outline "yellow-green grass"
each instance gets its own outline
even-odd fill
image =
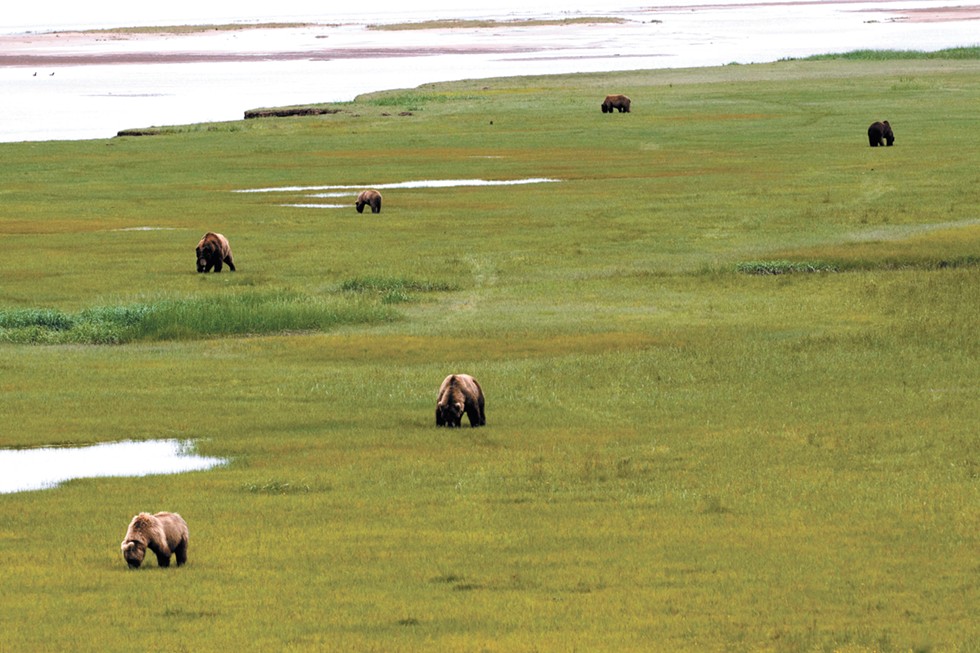
[[[162,135],[83,142],[3,144],[0,316],[41,310],[69,318],[165,306],[187,329],[139,331],[120,345],[0,343],[0,445],[15,446],[171,437],[197,439],[200,452],[232,459],[215,471],[138,479],[80,479],[53,490],[0,496],[3,652],[58,650],[242,650],[973,651],[980,647],[978,574],[980,303],[976,116],[980,67],[977,61],[810,62],[463,82],[364,96],[335,114],[160,129]],[[552,185],[387,189],[382,214],[287,208],[301,193],[233,193],[239,189],[339,184],[365,186],[419,179],[517,179],[560,178]],[[177,510],[191,525],[190,557],[185,569],[127,571],[117,545],[138,510]],[[486,389],[488,427],[455,431],[434,428],[435,391],[446,373],[473,373]],[[207,229],[229,236],[239,271],[197,275],[191,250]],[[364,319],[290,327],[270,318],[307,309],[365,312]],[[877,119],[890,119],[898,138],[893,148],[868,148],[864,129]],[[609,91],[630,94],[634,112],[604,116],[597,106]],[[215,334],[207,328],[210,301],[226,326],[249,325]],[[746,274],[759,262],[786,274]]]

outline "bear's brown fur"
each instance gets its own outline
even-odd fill
[[[439,390],[436,412],[436,426],[460,427],[463,412],[468,416],[471,427],[484,426],[486,422],[484,406],[485,402],[482,389],[477,381],[471,376],[464,374],[453,374],[446,377]]]
[[[892,146],[895,140],[894,134],[888,121],[873,122],[868,129],[868,136],[870,147],[876,147],[885,145]]]
[[[131,568],[138,568],[143,561],[147,547],[155,554],[160,567],[169,567],[171,555],[175,555],[178,567],[187,561],[189,535],[187,524],[179,514],[167,512],[152,514],[141,512],[132,519],[121,547],[124,558]]]
[[[221,273],[223,263],[227,264],[231,271],[236,271],[230,246],[224,235],[208,231],[199,242],[196,249],[197,269],[198,273],[207,273],[213,268],[216,273]]]
[[[601,105],[602,113],[613,113],[617,108],[619,112],[630,112],[630,108],[631,102],[630,98],[625,95],[619,94],[606,96]]]
[[[358,213],[362,213],[365,205],[370,205],[372,213],[380,213],[382,202],[382,196],[380,192],[376,190],[371,189],[362,191],[357,197],[356,202],[356,209]]]

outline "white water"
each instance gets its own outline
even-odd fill
[[[53,11],[44,3],[12,3],[0,16],[0,35],[83,27],[310,21],[318,24],[307,28],[219,32],[163,38],[105,38],[81,51],[31,43],[18,48],[19,54],[87,54],[149,52],[264,53],[302,53],[287,62],[256,56],[253,60],[230,62],[84,64],[37,67],[0,66],[0,91],[3,101],[0,141],[84,139],[111,137],[121,129],[241,119],[246,109],[351,100],[359,94],[384,89],[414,87],[428,82],[508,76],[751,63],[863,48],[935,49],[979,43],[976,21],[919,23],[901,20],[903,8],[938,6],[929,0],[868,0],[864,2],[815,2],[804,0],[753,5],[744,0],[699,5],[687,0],[639,5],[627,2],[550,1],[528,4],[511,0],[463,5],[445,0],[428,0],[410,5],[366,0],[352,9],[310,1],[294,2],[276,10],[229,3],[77,3]],[[485,29],[381,31],[367,29],[370,24],[445,18],[557,18],[583,16],[623,17],[626,23],[532,27],[503,26]],[[432,54],[432,48],[453,48],[453,54]]]
[[[355,197],[357,193],[365,188],[370,188],[383,190],[392,189],[471,187],[482,186],[507,186],[546,183],[554,183],[561,180],[548,178],[525,178],[509,180],[459,179],[421,180],[352,186],[347,185],[303,186],[290,186],[237,190],[232,192],[241,193],[300,193],[304,198],[322,199],[348,197]],[[353,203],[337,204],[302,202],[281,204],[281,206],[293,208],[324,209],[349,209]],[[311,192],[312,191],[329,191],[327,192]]]
[[[201,456],[191,453],[189,443],[168,439],[145,441],[127,441],[82,447],[55,447],[19,450],[0,450],[0,494],[51,488],[71,479],[97,477],[144,476],[158,474],[168,474],[209,469],[228,462],[221,458]]]

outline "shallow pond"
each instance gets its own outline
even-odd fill
[[[194,455],[191,442],[172,439],[160,440],[114,442],[82,447],[51,447],[17,450],[0,450],[0,494],[51,488],[65,481],[78,478],[122,476],[140,476],[204,470],[226,463],[226,459]]]
[[[457,179],[418,180],[379,184],[369,184],[356,186],[344,185],[302,186],[291,186],[264,188],[244,189],[233,191],[239,193],[302,193],[305,197],[320,199],[332,198],[355,197],[359,191],[368,188],[383,190],[392,189],[445,188],[481,186],[506,186],[560,182],[560,180],[549,178],[526,178],[507,180]],[[352,203],[312,203],[304,202],[282,204],[281,206],[295,208],[336,209],[349,209]]]

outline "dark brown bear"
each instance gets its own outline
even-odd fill
[[[870,146],[875,147],[887,145],[892,146],[895,140],[893,132],[888,121],[875,122],[870,125],[867,132]]]
[[[483,392],[478,382],[471,376],[464,374],[453,374],[446,377],[439,390],[436,411],[436,426],[461,427],[461,419],[464,411],[468,417],[471,427],[482,426],[486,424]]]
[[[236,271],[228,241],[221,233],[208,232],[202,238],[196,247],[197,269],[198,273],[208,273],[213,268],[216,273],[221,273],[223,263],[227,264],[231,271]]]
[[[121,547],[124,558],[130,568],[139,568],[143,561],[147,547],[155,554],[160,567],[169,567],[171,556],[175,555],[178,567],[186,563],[189,538],[187,524],[179,514],[167,512],[152,514],[141,512],[132,519]]]
[[[630,107],[631,101],[629,97],[621,94],[614,95],[607,95],[601,105],[602,113],[613,113],[617,108],[619,112],[630,112]]]
[[[356,209],[358,213],[362,213],[364,209],[365,205],[370,205],[372,213],[378,214],[381,211],[382,197],[381,193],[372,189],[363,191],[357,196],[356,203]]]

